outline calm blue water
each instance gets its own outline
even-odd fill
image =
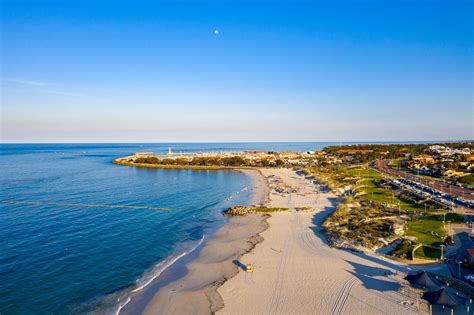
[[[0,145],[0,314],[45,314],[84,313],[102,305],[105,297],[144,284],[160,264],[192,247],[224,221],[221,212],[225,207],[248,201],[251,191],[243,189],[250,184],[247,177],[237,171],[203,171],[143,169],[113,165],[113,159],[139,151],[167,152],[169,147],[176,152],[229,150],[233,151],[262,149],[280,151],[316,150],[332,143],[238,143],[230,144],[84,144]]]
[[[134,283],[143,284],[142,275],[171,255],[176,255],[197,243],[204,235],[224,222],[221,211],[232,204],[247,202],[250,194],[248,178],[237,171],[203,171],[143,169],[113,165],[111,160],[138,151],[166,152],[170,146],[173,151],[238,150],[264,149],[273,150],[315,150],[325,144],[168,144],[164,145],[108,144],[1,145],[0,170],[0,314],[82,313],[96,308],[107,295],[121,290]],[[117,206],[135,206],[139,208],[115,207]]]

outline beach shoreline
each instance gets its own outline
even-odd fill
[[[224,307],[224,302],[217,290],[220,286],[239,272],[238,262],[241,256],[251,251],[255,246],[264,240],[259,234],[268,228],[267,215],[255,215],[246,216],[233,218],[215,233],[200,251],[198,256],[186,265],[186,275],[160,289],[149,302],[144,309],[143,314],[212,314]]]
[[[186,271],[183,276],[161,288],[148,301],[140,313],[148,315],[161,314],[238,314],[339,313],[343,312],[368,314],[385,310],[391,313],[420,313],[414,306],[417,297],[408,297],[400,292],[401,275],[407,272],[407,266],[378,256],[340,250],[330,247],[324,235],[321,224],[326,217],[331,214],[337,203],[337,196],[303,174],[290,169],[242,170],[251,179],[252,193],[251,204],[290,209],[285,211],[262,215],[256,214],[230,218],[203,246],[195,258],[185,265]],[[351,299],[347,287],[357,294],[357,299]],[[251,264],[253,271],[249,273],[244,271],[246,264]],[[382,302],[375,303],[382,296]]]
[[[217,290],[223,283],[237,274],[239,270],[238,261],[241,256],[249,252],[259,243],[264,241],[260,234],[268,228],[267,220],[270,216],[255,214],[242,217],[233,217],[209,239],[200,251],[199,256],[186,265],[187,272],[185,276],[171,283],[158,291],[145,308],[143,314],[191,314],[196,313],[203,314],[216,312],[224,307],[223,301]],[[263,205],[268,201],[269,189],[266,179],[259,170],[253,169],[237,170],[249,177],[252,187],[252,195],[248,205]]]
[[[268,204],[269,200],[270,188],[267,180],[260,169],[237,169],[246,175],[250,178],[252,188],[252,196],[249,202],[249,206],[264,206]]]
[[[161,280],[156,278],[156,283],[152,283],[149,287],[131,298],[136,301],[122,308],[118,314],[132,314],[139,313],[148,314],[169,313],[173,314],[204,313],[212,313],[222,308],[224,304],[217,290],[220,285],[237,274],[239,267],[236,263],[242,255],[250,251],[264,239],[259,234],[268,228],[267,220],[269,216],[265,214],[255,214],[242,217],[232,217],[212,234],[196,251],[184,257],[174,266],[162,276],[172,278],[165,284],[158,284]],[[269,189],[266,179],[258,169],[237,169],[233,171],[243,172],[250,180],[251,186],[251,196],[247,205],[264,205],[268,202],[269,194]],[[173,270],[181,275],[176,278],[168,276]]]

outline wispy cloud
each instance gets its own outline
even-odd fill
[[[39,81],[34,80],[30,80],[11,78],[3,78],[2,81],[5,82],[16,85],[16,86],[27,89],[31,89],[37,92],[73,97],[79,97],[84,95],[80,93],[56,90],[50,90],[50,88],[58,85],[56,83]]]
[[[65,96],[77,97],[84,96],[84,94],[79,93],[67,92],[59,91],[47,90],[43,90],[43,92],[53,94]]]
[[[38,81],[28,80],[18,79],[8,78],[4,78],[3,81],[16,84],[34,87],[38,87],[51,86],[55,85],[54,83]]]

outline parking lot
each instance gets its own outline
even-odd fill
[[[474,201],[465,199],[461,197],[457,197],[453,195],[436,190],[429,186],[404,178],[391,179],[391,183],[402,189],[414,194],[421,198],[425,198],[447,207],[452,208],[456,206],[474,210]]]

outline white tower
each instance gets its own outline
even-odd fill
[[[168,155],[171,155],[172,154],[171,147],[169,147]]]

